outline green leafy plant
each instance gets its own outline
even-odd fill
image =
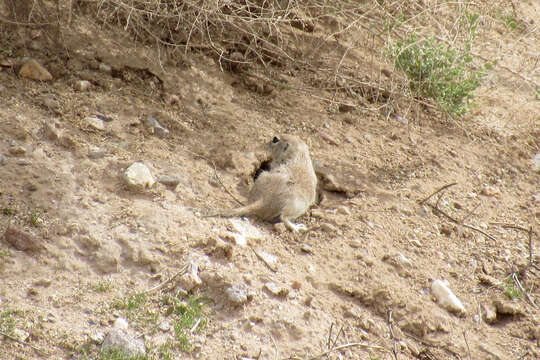
[[[405,72],[409,80],[409,86],[412,92],[416,96],[435,100],[439,107],[450,115],[459,117],[466,113],[471,105],[470,101],[474,96],[473,92],[478,87],[483,76],[484,70],[473,70],[472,65],[472,57],[468,51],[460,52],[444,44],[439,43],[433,38],[426,38],[420,39],[414,35],[407,39],[398,41],[389,48],[394,59],[395,67]],[[469,20],[476,24],[477,20],[473,15]]]
[[[93,286],[93,289],[97,292],[107,292],[110,290],[111,286],[111,282],[109,281],[101,281],[99,282]]]
[[[118,349],[109,349],[101,351],[99,358],[99,360],[149,360],[148,356],[144,355],[130,355]]]
[[[32,212],[29,219],[30,223],[35,227],[39,226],[42,220],[41,219],[41,214],[39,210],[36,209],[32,211]]]
[[[13,335],[16,325],[16,321],[15,317],[18,313],[17,311],[9,309],[6,309],[0,312],[0,332],[1,332],[8,335]]]
[[[513,280],[512,276],[511,276],[506,279],[505,284],[505,294],[508,298],[512,300],[521,298],[523,294],[522,293],[521,289],[517,286]]]
[[[140,307],[146,303],[147,299],[146,295],[143,293],[136,293],[123,298],[117,300],[113,303],[113,307],[119,310],[123,310],[132,311],[138,310]]]
[[[191,345],[189,339],[189,334],[197,328],[204,328],[208,321],[204,315],[204,305],[203,298],[196,296],[192,296],[185,302],[176,300],[173,306],[168,311],[175,314],[180,317],[174,321],[174,325],[175,337],[179,344],[180,349],[187,352],[191,352]]]
[[[13,208],[5,207],[6,208],[2,208],[2,213],[7,216],[13,216],[15,214],[15,210]]]

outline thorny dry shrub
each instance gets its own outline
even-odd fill
[[[4,0],[10,9],[26,8],[24,16],[18,15],[15,19],[38,20],[34,17],[42,7],[58,8],[57,22],[72,18],[72,13],[83,11],[93,16],[104,26],[119,27],[133,35],[135,40],[166,48],[170,57],[196,51],[213,56],[222,70],[241,71],[278,86],[287,86],[276,73],[287,74],[303,79],[304,86],[295,89],[301,91],[324,90],[331,96],[325,99],[332,108],[343,110],[360,106],[366,110],[381,111],[388,116],[398,113],[407,115],[411,110],[442,109],[435,99],[419,95],[409,88],[410,80],[400,69],[390,70],[394,61],[391,49],[394,44],[412,38],[424,39],[431,38],[455,52],[468,51],[474,59],[465,71],[481,68],[488,60],[474,53],[474,41],[482,29],[471,30],[471,24],[498,22],[508,23],[508,18],[523,25],[522,31],[527,31],[514,7],[499,3],[483,4],[465,1],[449,2],[440,0],[426,1],[399,0],[390,2],[377,0],[358,1],[350,0],[231,0],[217,1],[195,0],[50,0]],[[509,69],[513,74],[534,84],[527,77]]]
[[[275,67],[286,73],[306,71],[310,74],[305,88],[298,90],[323,89],[333,94],[327,101],[341,109],[352,101],[354,107],[360,105],[391,115],[399,108],[415,105],[429,109],[448,109],[436,98],[424,97],[408,90],[409,80],[401,71],[390,72],[387,68],[393,61],[389,48],[395,43],[413,37],[425,38],[430,37],[456,51],[470,51],[476,34],[471,29],[472,18],[476,23],[496,14],[499,8],[488,7],[471,2],[421,1],[387,1],[272,0],[186,1],[164,0],[98,0],[78,2],[95,8],[97,16],[104,24],[119,26],[133,34],[136,39],[165,46],[175,52],[204,51],[215,57],[222,70],[250,69],[276,81],[270,74]],[[486,61],[480,60],[463,71],[473,71]],[[354,56],[355,51],[363,57]],[[364,73],[367,68],[373,73]],[[462,97],[465,102],[469,97]]]

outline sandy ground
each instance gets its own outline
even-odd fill
[[[118,316],[127,318],[132,332],[143,339],[152,358],[249,359],[311,358],[339,345],[348,345],[329,354],[330,359],[529,359],[540,358],[540,338],[539,287],[540,174],[531,160],[540,152],[540,108],[538,95],[526,80],[499,67],[490,71],[476,94],[478,106],[460,122],[442,120],[431,109],[411,110],[405,122],[375,110],[377,103],[343,112],[321,98],[332,98],[332,91],[310,87],[321,78],[309,72],[279,75],[288,83],[266,95],[245,84],[243,74],[224,72],[208,55],[192,52],[181,66],[171,61],[156,62],[157,51],[129,40],[121,31],[102,28],[80,14],[64,39],[66,48],[61,52],[50,45],[47,35],[36,36],[34,50],[14,33],[0,42],[2,65],[0,72],[0,230],[0,330],[12,336],[0,338],[1,359],[69,359],[99,358],[99,334],[106,334]],[[297,235],[256,219],[200,218],[199,212],[237,205],[224,188],[241,198],[252,181],[251,177],[262,159],[261,146],[279,132],[298,135],[308,143],[313,158],[330,170],[345,191],[323,191],[323,200],[299,220],[311,230]],[[152,288],[176,274],[186,264],[196,264],[201,283],[189,293],[203,296],[205,325],[189,333],[190,351],[181,350],[173,328],[162,325],[175,320],[168,312],[164,297],[187,299],[185,283],[173,281],[162,289],[147,292],[144,303],[134,311],[118,306],[118,301]],[[520,35],[496,31],[500,24],[486,23],[475,51],[486,56],[495,53],[504,65],[538,82],[538,74],[530,71],[538,54],[537,7],[524,3],[520,10],[536,22]],[[126,188],[122,174],[136,160],[147,165],[155,179],[164,174],[178,178],[178,186],[156,185],[139,193]],[[435,279],[446,280],[467,311],[462,315],[447,311],[435,298],[430,287]],[[37,82],[16,76],[22,57],[33,56],[53,74],[53,81]],[[356,48],[345,62],[371,75],[393,65]],[[249,292],[249,301],[240,305],[231,304],[226,289],[239,284]],[[7,242],[5,234],[9,227],[30,233],[27,247]],[[161,138],[142,123],[150,114],[170,131]],[[512,301],[507,293],[516,287],[511,275],[515,274],[526,291]],[[101,130],[93,127],[84,118],[100,113],[107,118]],[[254,252],[275,255],[273,264],[266,264]],[[247,232],[247,247],[237,244],[241,231]],[[90,80],[90,87],[83,91],[77,89],[79,80]],[[444,186],[455,184],[426,201],[420,202]],[[361,35],[339,43],[361,41]],[[112,67],[112,72],[100,67],[101,62]]]

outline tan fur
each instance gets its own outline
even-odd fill
[[[269,171],[262,172],[256,180],[249,194],[248,205],[239,208],[218,212],[212,216],[236,216],[253,215],[267,221],[281,220],[289,230],[294,231],[306,228],[301,225],[292,224],[292,221],[304,214],[315,201],[316,197],[317,178],[315,174],[307,145],[298,137],[290,135],[277,136],[268,144],[272,158]]]

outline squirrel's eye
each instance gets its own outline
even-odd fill
[[[278,137],[274,137],[272,141],[272,143],[276,143],[280,141]]]

